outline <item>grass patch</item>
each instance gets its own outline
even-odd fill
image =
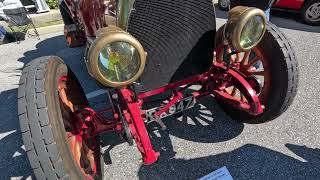
[[[57,20],[54,20],[50,21],[37,24],[35,24],[35,27],[38,28],[50,26],[61,24],[63,24],[63,20],[61,19]],[[12,30],[8,27],[3,27],[5,28],[7,32],[12,33]],[[21,28],[25,28],[25,26],[21,26]],[[30,28],[32,28],[31,26]]]
[[[51,21],[38,24],[35,24],[36,28],[45,27],[54,25],[63,24],[64,23],[62,19],[58,19],[60,20],[55,20]]]

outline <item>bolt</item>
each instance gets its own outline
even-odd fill
[[[116,112],[114,115],[115,120],[116,119],[120,118],[119,117],[119,116]]]
[[[112,97],[112,99],[117,100],[118,98],[118,94],[113,94]]]

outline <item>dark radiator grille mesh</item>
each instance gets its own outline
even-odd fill
[[[142,84],[137,87],[140,91],[147,91],[167,84],[185,78],[204,72],[209,69],[212,59],[212,55],[214,47],[215,23],[215,15],[212,0],[135,0],[134,10],[131,13],[128,26],[128,32],[137,38],[141,42],[148,54],[147,61],[147,65],[143,75],[140,80]]]

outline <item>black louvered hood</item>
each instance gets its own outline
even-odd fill
[[[138,39],[148,53],[147,60],[147,65],[143,74],[140,80],[140,84],[137,88],[139,92],[148,91],[191,76],[205,72],[210,68],[213,56],[215,33],[216,29],[215,14],[212,0],[136,0],[133,9],[129,18],[128,28],[128,32]]]

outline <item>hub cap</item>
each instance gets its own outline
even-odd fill
[[[224,8],[228,8],[230,3],[230,1],[228,0],[220,0],[220,6]]]
[[[243,74],[248,78],[245,79],[255,78],[256,82],[250,85],[253,86],[258,86],[253,88],[260,92],[257,92],[260,101],[263,105],[265,103],[269,93],[270,85],[270,76],[271,76],[269,68],[270,65],[268,60],[262,52],[262,50],[258,47],[254,47],[251,51],[238,53],[232,56],[231,57],[231,62],[234,68]],[[232,85],[226,88],[225,91],[237,99],[241,102],[247,102],[247,101],[243,94],[239,91],[237,87]],[[223,44],[217,47],[217,62],[222,63],[223,61]],[[231,50],[228,51],[231,52]],[[255,88],[260,88],[258,89]]]
[[[315,3],[310,6],[306,11],[306,19],[313,22],[315,21],[319,21],[320,19],[320,2],[316,3]]]

